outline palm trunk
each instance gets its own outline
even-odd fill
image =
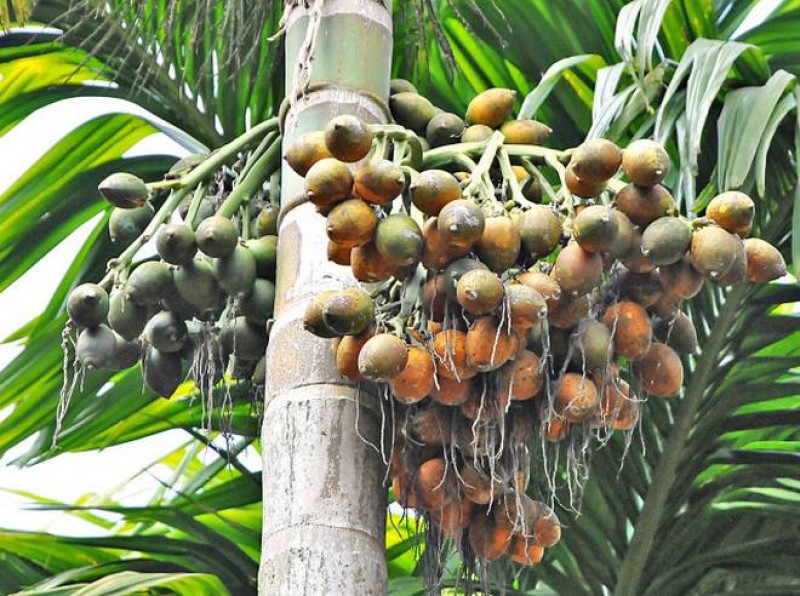
[[[384,549],[386,490],[382,483],[385,467],[379,454],[360,437],[378,445],[381,434],[381,415],[365,405],[378,402],[342,380],[334,366],[329,340],[318,339],[303,330],[302,319],[307,302],[320,291],[354,284],[348,269],[327,262],[324,220],[302,196],[302,179],[284,164],[282,173],[281,214],[277,284],[276,318],[267,354],[268,376],[262,440],[264,481],[263,540],[259,585],[261,594],[386,594],[387,581]],[[289,109],[283,143],[306,131],[321,129],[334,115],[350,113],[372,122],[386,120],[381,101],[387,100],[392,49],[391,4],[386,0],[327,0],[310,3],[286,0],[286,90],[293,89],[295,68],[310,24],[319,19],[309,90]],[[312,13],[321,4],[321,15]]]

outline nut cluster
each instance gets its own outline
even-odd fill
[[[679,215],[675,201],[664,185],[671,164],[666,150],[653,140],[636,140],[623,149],[606,139],[590,139],[571,151],[547,148],[552,131],[537,120],[512,119],[516,93],[506,89],[490,89],[471,100],[464,119],[436,108],[404,81],[394,81],[390,105],[397,125],[369,126],[352,116],[334,117],[324,131],[304,134],[290,146],[285,157],[294,170],[304,176],[307,197],[327,219],[330,260],[349,267],[363,287],[324,292],[311,301],[304,317],[307,331],[331,339],[338,371],[353,382],[375,382],[386,388],[394,400],[394,444],[389,468],[396,501],[423,514],[434,530],[457,540],[467,555],[490,561],[506,554],[520,564],[535,564],[560,537],[560,525],[551,508],[527,495],[541,487],[529,486],[533,444],[566,440],[579,426],[583,434],[633,430],[640,418],[644,397],[668,398],[680,393],[684,377],[682,358],[698,350],[697,332],[681,304],[700,292],[706,280],[718,285],[771,281],[787,271],[781,254],[765,241],[750,237],[755,203],[737,190],[720,194],[709,203],[704,217],[690,221]]]

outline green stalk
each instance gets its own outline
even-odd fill
[[[500,147],[498,151],[498,160],[503,176],[507,181],[511,189],[513,199],[519,206],[531,208],[534,204],[526,199],[523,194],[519,183],[513,170],[508,154],[504,147]]]
[[[636,521],[634,534],[620,569],[618,582],[614,593],[619,596],[633,596],[642,593],[642,577],[654,543],[654,539],[662,520],[670,490],[675,480],[683,452],[695,418],[711,376],[716,370],[718,358],[736,318],[737,313],[747,290],[747,284],[738,284],[730,293],[709,337],[685,395],[646,495],[643,508]]]
[[[172,192],[140,236],[135,240],[116,258],[109,261],[108,272],[101,281],[100,285],[106,288],[113,282],[115,276],[129,265],[135,255],[144,244],[152,238],[162,224],[167,221],[173,212],[192,191],[198,185],[205,182],[221,167],[227,163],[240,152],[265,134],[276,129],[278,125],[278,118],[272,118],[255,126],[250,130],[231,142],[209,155],[207,159],[179,180],[178,188]],[[280,146],[279,142],[274,144]]]
[[[189,187],[193,188],[199,183],[206,180],[241,151],[249,146],[264,135],[278,129],[278,118],[272,118],[255,126],[248,131],[211,154],[204,162],[180,179],[182,182],[181,187]]]
[[[480,193],[482,185],[486,184],[485,176],[489,171],[498,151],[503,146],[504,136],[497,130],[486,142],[480,159],[476,167],[473,171],[469,182],[463,192],[464,196],[474,196]]]
[[[198,184],[188,210],[186,218],[186,224],[193,230],[197,229],[195,223],[202,201],[206,195],[205,190],[206,188],[204,184]]]
[[[253,163],[246,176],[242,177],[226,199],[217,211],[216,215],[228,218],[232,217],[243,202],[250,199],[279,166],[280,162],[281,146],[280,140],[276,139],[265,153]]]
[[[414,132],[396,124],[371,124],[367,126],[375,136],[393,141],[406,142],[411,151],[409,156],[405,161],[406,164],[418,169],[423,159],[423,153],[420,140]]]
[[[269,149],[273,142],[277,133],[273,134],[269,134],[264,137],[259,144],[251,153],[238,175],[241,178],[245,177],[259,158]]]
[[[556,193],[549,181],[542,173],[537,166],[535,166],[528,158],[522,158],[522,165],[530,175],[535,177],[542,186],[544,195],[547,195],[553,205],[557,207],[559,200]]]
[[[566,170],[559,160],[553,156],[545,156],[546,163],[555,170],[558,174],[561,186],[561,192],[563,199],[563,203],[567,211],[567,217],[564,223],[564,229],[571,232],[571,223],[575,216],[573,196],[567,186],[566,181]]]
[[[482,141],[449,145],[429,150],[424,153],[422,163],[425,169],[436,167],[451,162],[456,154],[464,154],[472,156],[479,156],[483,154],[487,146],[493,137],[489,137],[489,139]],[[567,161],[572,153],[572,149],[562,151],[535,145],[519,145],[514,144],[505,146],[507,152],[510,157],[520,157],[535,158],[543,161],[549,158],[562,162]]]

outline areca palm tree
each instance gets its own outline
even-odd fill
[[[792,256],[800,192],[798,92],[800,4],[782,0],[754,26],[741,28],[762,3],[742,0],[716,2],[507,0],[492,3],[415,1],[394,3],[392,75],[411,79],[439,106],[461,114],[474,93],[493,85],[518,89],[525,100],[520,107],[557,130],[558,145],[573,146],[588,136],[603,136],[622,143],[642,136],[662,140],[676,165],[671,181],[684,214],[697,213],[717,191],[741,188],[757,198],[756,232]],[[797,408],[798,322],[792,306],[800,297],[795,283],[705,289],[688,307],[700,333],[701,353],[688,359],[686,388],[678,400],[647,402],[640,430],[631,444],[617,436],[594,455],[579,514],[563,509],[564,538],[541,565],[518,574],[498,574],[497,584],[525,593],[667,594],[798,590],[794,559],[800,547]],[[93,190],[110,171],[127,170],[157,180],[175,159],[169,156],[125,157],[127,149],[157,131],[164,131],[192,152],[220,147],[278,112],[284,90],[280,2],[198,0],[194,2],[39,2],[29,19],[61,30],[13,27],[0,38],[0,132],[10,133],[38,109],[70,98],[118,96],[147,109],[145,116],[122,112],[99,115],[67,133],[0,196],[0,289],[5,289],[80,225],[107,209]],[[58,452],[51,449],[61,376],[61,340],[66,294],[79,282],[100,279],[113,252],[101,216],[43,313],[11,336],[25,341],[25,349],[0,376],[0,406],[14,408],[0,423],[0,453],[36,437],[18,463],[30,466],[64,452],[97,449],[181,427],[191,436],[185,448],[164,458],[175,466],[174,493],[155,495],[149,508],[123,508],[110,496],[70,509],[98,522],[98,538],[82,539],[15,533],[0,534],[0,591],[30,588],[32,593],[70,592],[66,586],[91,585],[101,593],[159,586],[185,593],[254,591],[260,546],[261,477],[237,462],[242,450],[258,438],[258,422],[244,398],[235,403],[232,428],[237,438],[212,465],[199,465],[198,452],[210,441],[199,431],[201,404],[182,399],[167,402],[141,390],[137,371],[89,376],[66,417]],[[390,592],[410,594],[424,591],[423,572],[412,553],[419,539],[411,524],[391,518],[386,535]],[[123,521],[109,529],[98,512],[120,515]],[[446,566],[441,586],[459,581],[455,571]],[[235,471],[221,475],[229,460]]]

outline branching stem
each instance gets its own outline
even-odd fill
[[[529,208],[535,205],[526,199],[523,194],[518,180],[514,172],[506,148],[501,146],[498,150],[497,157],[503,176],[507,181],[511,189],[512,198],[519,206]]]
[[[270,133],[277,137],[278,118],[271,118],[257,125],[247,132],[209,155],[203,162],[184,176],[174,181],[173,191],[138,238],[131,243],[118,257],[109,261],[107,273],[100,282],[101,287],[109,289],[116,276],[129,266],[134,256],[144,244],[152,238],[162,224],[169,219],[173,212],[189,195],[197,186],[206,183],[217,170],[259,139]],[[274,140],[273,145],[279,148],[275,151],[279,157],[280,143]],[[236,210],[238,204],[231,210],[231,216]],[[225,207],[224,203],[220,211]],[[229,202],[231,197],[225,202]]]

